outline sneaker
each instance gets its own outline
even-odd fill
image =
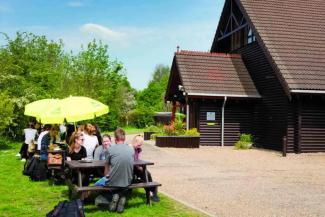
[[[117,205],[117,210],[115,210],[119,213],[122,213],[124,211],[124,207],[126,202],[126,198],[127,197],[124,196],[120,197],[120,198]]]
[[[20,158],[21,156],[20,152],[19,154],[18,152],[15,156]]]
[[[102,206],[104,207],[107,206],[105,207],[109,206],[110,203],[109,202],[106,197],[102,196],[104,195],[100,195],[96,197],[95,200],[95,205],[98,206]]]
[[[22,157],[21,162],[25,162],[26,160],[27,159],[23,158]]]
[[[119,200],[119,196],[118,194],[114,194],[110,203],[109,204],[109,211],[113,212],[116,211],[117,205]]]
[[[154,202],[160,202],[160,199],[158,195],[154,195],[149,198]]]

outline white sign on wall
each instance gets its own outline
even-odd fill
[[[207,121],[215,121],[215,112],[207,112]]]

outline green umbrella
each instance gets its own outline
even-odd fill
[[[43,109],[35,115],[30,115],[36,117],[37,120],[44,124],[47,123],[49,124],[62,123],[65,121],[70,122],[75,122],[79,121],[92,119],[99,116],[103,115],[109,112],[108,106],[100,102],[90,98],[86,97],[76,97],[71,96],[64,99],[58,101],[57,104],[49,106]],[[26,105],[25,109],[28,107]],[[26,109],[25,112],[26,115]]]

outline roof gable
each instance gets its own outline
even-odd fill
[[[179,73],[181,83],[184,87],[186,93],[190,96],[218,96],[241,97],[247,97],[258,98],[260,97],[246,68],[242,60],[240,55],[236,54],[206,53],[208,52],[180,51],[175,54],[173,65],[177,72],[172,72],[172,74]]]
[[[283,80],[290,91],[295,92],[298,90],[325,90],[325,36],[324,32],[325,26],[325,1],[317,0],[288,0],[284,1],[272,0],[265,0],[261,1],[251,0],[235,0],[247,15],[249,20],[252,24],[258,38],[259,43],[271,60],[270,61],[280,73],[280,80]]]

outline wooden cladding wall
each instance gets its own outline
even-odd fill
[[[286,136],[287,128],[288,99],[284,92],[282,87],[275,73],[262,49],[259,46],[257,42],[251,44],[236,51],[236,53],[240,53],[257,89],[262,97],[262,100],[258,103],[258,107],[255,119],[257,120],[256,133],[255,137],[257,146],[278,150],[282,150],[282,141],[284,136]]]
[[[234,145],[234,143],[238,141],[241,133],[247,133],[254,134],[252,124],[253,126],[253,108],[252,104],[246,101],[238,102],[234,102],[229,100],[226,104],[225,108],[224,141],[224,145],[226,146],[230,146]]]
[[[297,144],[297,136],[298,138],[297,131],[297,114],[296,103],[293,102],[288,108],[288,112],[287,125],[288,123],[287,130],[287,152],[290,153],[294,152],[298,152],[297,146],[294,145]]]
[[[204,102],[201,102],[199,109],[199,129],[201,138],[200,141],[200,145],[218,146],[221,145],[221,102],[217,102],[209,104]],[[208,121],[207,118],[207,112],[215,112],[215,121]]]
[[[245,100],[240,100],[228,99],[225,107],[224,126],[224,146],[232,146],[238,140],[241,133],[249,133],[254,134],[253,129],[253,103]],[[215,102],[200,102],[199,128],[201,136],[200,145],[219,146],[221,145],[221,114],[223,100],[218,100]],[[207,112],[215,112],[215,121],[207,121]]]
[[[300,135],[301,141],[300,140],[301,147],[301,152],[325,152],[325,102],[321,97],[317,98],[315,97],[311,99],[305,98],[301,103],[301,137]]]

